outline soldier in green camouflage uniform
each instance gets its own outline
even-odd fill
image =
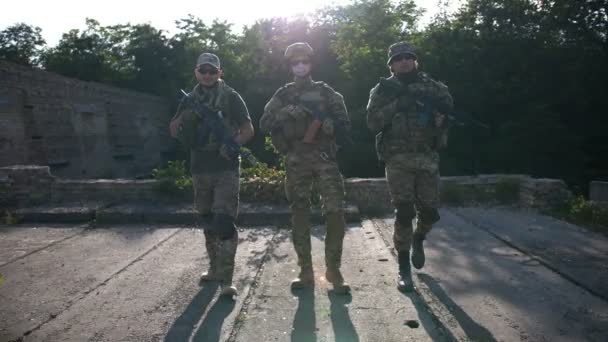
[[[321,194],[324,214],[326,219],[325,258],[326,266],[326,279],[333,284],[335,291],[344,293],[350,291],[340,272],[342,249],[345,232],[345,223],[343,210],[344,190],[343,180],[336,159],[336,135],[343,136],[350,131],[350,123],[342,95],[323,82],[314,82],[310,77],[313,49],[306,43],[295,43],[286,48],[285,57],[296,80],[279,88],[267,104],[260,122],[260,128],[263,132],[270,133],[274,145],[282,154],[286,155],[286,194],[291,207],[293,228],[292,237],[301,270],[299,276],[292,283],[292,288],[300,288],[314,285],[314,276],[311,257],[310,201],[312,184],[316,182]]]
[[[206,247],[210,262],[208,271],[202,274],[200,281],[219,281],[222,287],[221,295],[232,296],[237,294],[236,288],[232,286],[236,250],[238,243],[238,234],[235,222],[238,213],[239,195],[240,157],[234,157],[227,152],[227,146],[212,133],[202,134],[206,118],[198,116],[186,103],[182,102],[170,124],[171,135],[179,139],[190,149],[194,196],[194,203],[198,221],[204,229]],[[247,107],[239,94],[220,78],[223,74],[218,56],[208,53],[204,53],[199,56],[194,72],[198,83],[188,95],[216,111],[220,111],[223,115],[222,119],[226,132],[231,132],[234,142],[241,145],[247,142],[254,133]]]
[[[439,220],[438,208],[439,204],[439,157],[438,150],[447,143],[447,130],[445,116],[453,107],[452,98],[445,85],[432,79],[428,74],[418,71],[417,56],[413,48],[409,43],[401,42],[390,46],[388,53],[388,64],[391,70],[392,77],[383,80],[371,90],[367,111],[367,123],[370,130],[377,135],[377,154],[386,164],[386,175],[393,204],[396,209],[394,240],[395,248],[398,253],[399,271],[398,289],[406,291],[413,290],[410,263],[410,246],[412,250],[411,262],[418,269],[423,267],[425,261],[423,242],[432,225]],[[412,223],[416,217],[416,227],[415,232]]]

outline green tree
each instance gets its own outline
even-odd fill
[[[28,25],[24,23],[19,23],[0,31],[0,59],[4,59],[13,62],[25,65],[37,65],[39,61],[40,55],[42,48],[46,43],[41,34],[41,28]]]
[[[452,132],[449,146],[442,166],[453,174],[477,172],[518,172],[541,176],[553,176],[579,183],[587,183],[585,159],[599,161],[599,145],[588,145],[589,138],[600,134],[606,127],[599,118],[606,104],[605,96],[598,96],[607,90],[604,81],[606,74],[606,47],[600,38],[605,36],[602,26],[590,18],[598,19],[597,2],[588,2],[585,9],[564,1],[544,1],[512,0],[508,1],[470,0],[455,16],[438,19],[425,30],[418,41],[423,50],[422,65],[434,75],[440,75],[450,86],[458,107],[493,126],[489,132],[482,134],[471,128],[455,128]]]
[[[73,29],[64,34],[56,47],[46,50],[42,57],[42,64],[46,70],[56,72],[63,75],[89,81],[96,81],[112,83],[112,71],[107,60],[107,54],[112,51],[112,45],[101,32],[99,23],[91,18],[86,20],[87,29],[81,32],[79,29]]]

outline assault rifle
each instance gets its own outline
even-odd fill
[[[225,146],[227,157],[232,160],[236,159],[241,155],[246,158],[249,163],[253,165],[258,164],[257,160],[249,150],[243,148],[235,141],[231,131],[225,126],[223,121],[224,115],[221,110],[214,110],[204,103],[203,103],[183,90],[180,90],[184,96],[183,104],[192,110],[198,117],[201,123],[197,129],[199,146],[204,146],[209,140],[210,135],[212,135]]]
[[[317,133],[321,126],[327,115],[324,100],[319,92],[308,92],[300,96],[298,101],[302,106],[306,108],[312,113],[313,119],[312,123],[308,127],[303,138],[303,142],[308,144],[313,143]]]
[[[323,122],[327,117],[327,109],[323,98],[319,92],[310,92],[304,94],[299,97],[298,102],[312,113],[313,120],[307,129],[302,142],[309,143],[313,143],[317,133]],[[353,141],[348,134],[348,122],[343,120],[334,120],[334,130],[337,144],[343,147],[352,145]]]
[[[421,121],[426,125],[430,124],[435,112],[437,111],[445,115],[449,123],[459,126],[477,126],[485,129],[489,129],[488,125],[477,120],[467,113],[452,111],[447,111],[442,108],[437,108],[437,104],[428,96],[417,96],[417,94],[412,94],[419,106],[418,114]],[[395,98],[407,91],[407,89],[397,82],[385,78],[381,78],[379,83],[378,94],[382,94],[390,97]]]

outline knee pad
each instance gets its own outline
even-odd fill
[[[214,229],[207,229],[207,227],[203,230],[204,232],[205,238],[209,240],[216,240],[218,237],[218,232]]]
[[[196,225],[200,228],[204,228],[202,229],[207,230],[213,223],[213,215],[211,214],[201,214],[196,217]]]
[[[220,240],[228,240],[233,238],[236,234],[236,228],[234,220],[234,217],[226,214],[215,214],[213,220],[213,228],[217,233]]]
[[[426,207],[422,207],[420,210],[419,217],[420,221],[425,224],[433,224],[439,221],[440,217],[440,216],[437,209],[436,208]]]
[[[416,214],[413,203],[411,202],[401,202],[403,203],[399,203],[396,207],[396,220],[397,220],[399,224],[411,224],[412,219],[416,216]]]

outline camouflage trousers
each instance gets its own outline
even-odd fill
[[[437,154],[405,153],[390,156],[386,161],[386,176],[393,205],[396,210],[396,215],[393,240],[397,251],[409,251],[414,231],[412,221],[416,217],[416,234],[426,235],[432,228],[432,224],[439,220],[438,208],[439,204],[439,173],[438,168],[439,158]]]
[[[236,218],[238,214],[240,181],[239,176],[239,171],[227,171],[212,173],[193,174],[194,203],[195,209],[199,215],[222,214],[226,214]]]
[[[305,268],[312,267],[311,248],[310,201],[314,182],[319,191],[321,196],[322,207],[326,220],[325,253],[325,260],[328,267],[340,267],[345,227],[343,208],[344,194],[344,184],[334,154],[322,154],[316,149],[291,151],[287,156],[286,163],[286,195],[292,211],[292,237],[295,251],[298,257],[298,263],[300,267]]]
[[[231,284],[234,272],[236,251],[238,243],[238,233],[235,226],[230,238],[224,240],[219,230],[217,217],[231,218],[232,222],[224,222],[227,220],[218,220],[224,224],[233,224],[238,214],[239,196],[239,172],[234,170],[214,173],[193,174],[194,202],[198,224],[203,227],[205,236],[205,244],[209,258],[209,272],[217,275],[218,280]]]

